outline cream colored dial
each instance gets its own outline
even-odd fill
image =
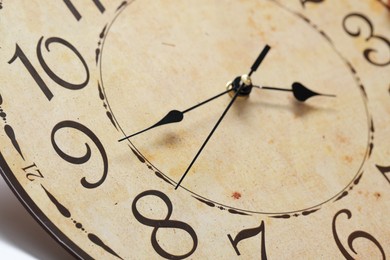
[[[1,36],[0,63],[2,83],[0,87],[0,173],[33,216],[70,252],[82,259],[273,259],[297,258],[312,259],[385,259],[390,256],[389,232],[390,194],[390,60],[389,7],[384,1],[272,0],[219,1],[215,0],[162,1],[158,0],[113,1],[93,0],[80,3],[71,0],[44,2],[2,1],[0,12]],[[253,86],[248,97],[235,99],[233,90],[203,104],[201,103],[226,90],[226,84],[249,72]],[[161,125],[120,142],[118,140],[149,127],[163,118],[171,109],[184,116],[180,122]],[[298,85],[320,94],[301,102],[294,95]],[[260,68],[251,72],[251,66],[263,51]],[[177,185],[185,170],[189,169],[183,181]],[[203,143],[202,150],[191,165]]]

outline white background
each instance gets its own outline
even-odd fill
[[[28,260],[32,259],[47,260],[51,259],[59,260],[76,259],[64,249],[41,227],[22,205],[12,192],[1,176],[0,177],[0,259],[5,260],[11,259],[14,260]]]

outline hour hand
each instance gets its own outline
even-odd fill
[[[270,90],[274,90],[292,92],[294,96],[298,101],[303,102],[312,97],[317,96],[336,97],[335,95],[317,93],[309,89],[302,84],[298,82],[294,82],[291,89],[280,88],[264,86],[253,86],[253,87],[261,89]]]
[[[176,110],[171,110],[173,111],[168,112],[168,114],[160,120],[160,121],[153,125],[152,126],[140,131],[133,134],[125,137],[117,141],[120,142],[130,138],[142,133],[159,126],[172,123],[176,123],[182,121],[184,116],[184,113],[180,111]]]

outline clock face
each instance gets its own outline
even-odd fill
[[[77,1],[65,0],[46,4],[14,2],[0,2],[2,19],[0,109],[1,124],[0,167],[3,177],[32,215],[67,249],[78,258],[117,259],[235,259],[281,259],[290,254],[293,258],[366,259],[384,259],[390,255],[389,233],[390,195],[390,9],[384,1],[376,0],[331,2],[327,0],[167,1]]]

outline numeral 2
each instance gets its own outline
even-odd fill
[[[260,233],[261,233],[261,241],[262,239],[261,246],[261,259],[263,260],[267,260],[265,244],[265,226],[264,221],[262,221],[259,227],[248,229],[243,230],[239,232],[235,238],[233,240],[230,234],[227,235],[231,243],[237,254],[238,255],[240,255],[240,251],[239,251],[237,246],[239,242],[245,239],[255,236]]]

